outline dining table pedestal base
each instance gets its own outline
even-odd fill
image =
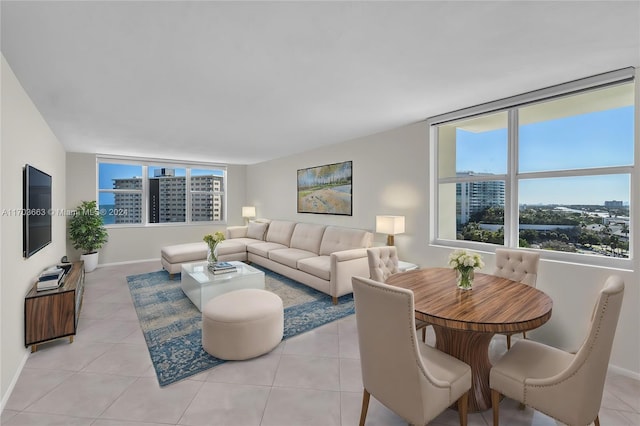
[[[472,385],[469,396],[469,403],[468,408],[469,412],[476,412],[488,410],[492,407],[491,398],[491,394],[489,386],[489,376],[492,365],[489,359],[489,346],[494,334],[489,332],[479,332],[456,330],[435,325],[433,326],[436,338],[436,348],[470,365],[472,376]],[[457,404],[451,407],[457,410]]]

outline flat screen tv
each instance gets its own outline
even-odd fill
[[[52,180],[51,176],[36,168],[27,164],[24,168],[23,185],[23,257],[28,258],[52,242],[52,218],[50,211],[52,204]]]

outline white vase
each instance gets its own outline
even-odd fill
[[[97,267],[98,263],[98,260],[99,254],[96,250],[96,252],[80,255],[80,259],[84,261],[84,268],[85,272],[92,272]]]

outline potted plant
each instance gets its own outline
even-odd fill
[[[86,272],[90,272],[94,270],[98,263],[98,250],[108,241],[108,234],[104,226],[102,217],[96,206],[96,201],[82,201],[78,206],[70,220],[69,225],[69,235],[75,249],[82,250],[81,260],[84,260],[84,267]]]

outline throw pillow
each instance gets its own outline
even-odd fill
[[[247,233],[247,237],[259,240],[264,240],[264,236],[265,236],[268,224],[266,223],[249,222],[248,227]]]

